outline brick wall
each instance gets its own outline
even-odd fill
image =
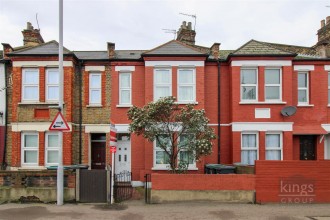
[[[274,202],[279,203],[317,203],[330,202],[330,188],[329,184],[330,180],[330,161],[256,161],[256,202],[261,203]]]

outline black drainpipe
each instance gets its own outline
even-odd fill
[[[220,120],[220,113],[221,105],[221,101],[220,97],[221,97],[220,91],[221,87],[220,85],[221,81],[220,74],[220,63],[218,58],[217,60],[218,76],[218,153],[217,162],[219,165],[221,161],[220,158],[221,153],[220,152],[221,147],[220,146],[220,140],[221,142],[220,137],[221,133]]]
[[[83,79],[82,72],[82,67],[83,61],[79,61],[78,67],[79,87],[79,164],[83,163],[82,162],[82,77]]]
[[[7,64],[5,61],[4,65],[5,83],[5,90],[4,90],[6,94],[5,97],[5,104],[6,102],[5,111],[5,129],[4,146],[3,158],[2,167],[4,169],[6,169],[7,164],[6,161],[7,141],[8,129],[8,95],[8,84],[7,80],[8,76],[7,68]]]

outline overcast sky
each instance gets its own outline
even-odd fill
[[[64,46],[71,50],[106,50],[106,42],[114,42],[117,49],[151,49],[173,39],[173,34],[166,32],[161,29],[178,29],[184,20],[194,22],[192,17],[181,15],[179,13],[193,14],[197,15],[196,32],[196,44],[209,47],[215,42],[221,43],[221,49],[236,49],[251,39],[270,42],[306,46],[313,46],[317,40],[316,32],[320,27],[320,21],[330,14],[330,0],[64,0]],[[45,41],[58,40],[58,0],[0,0],[0,43],[9,43],[15,47],[23,44],[21,31],[26,27],[26,22],[30,21],[34,27],[38,28],[36,20],[36,13],[38,13],[39,28]]]

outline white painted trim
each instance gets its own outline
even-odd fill
[[[314,69],[314,65],[294,65],[294,71],[314,71],[315,67]]]
[[[144,186],[144,182],[140,181],[131,181],[132,187],[140,187]]]
[[[120,104],[115,106],[118,108],[129,108],[134,106],[130,104],[127,104],[123,105],[125,104]]]
[[[270,108],[255,108],[255,118],[271,118],[271,112]]]
[[[233,61],[231,62],[231,66],[249,66],[253,67],[260,66],[292,66],[292,62],[288,60],[241,60],[237,61]]]
[[[145,66],[191,66],[189,67],[196,66],[204,66],[204,61],[145,61]]]
[[[118,133],[127,133],[128,132],[129,134],[129,130],[128,127],[129,129],[129,124],[115,124],[115,128],[116,128]]]
[[[85,66],[85,71],[105,71],[105,66]]]
[[[240,131],[238,132],[247,131],[293,131],[293,122],[233,122],[232,125],[232,131]]]
[[[330,124],[321,124],[322,128],[325,129],[329,134],[330,132]]]
[[[51,122],[18,122],[16,123],[14,122],[10,124],[12,128],[12,131],[16,132],[29,131],[35,131],[42,132],[49,131],[49,128],[51,124]],[[73,131],[72,130],[72,123],[70,122],[68,122],[68,125],[70,129],[71,130],[67,132]]]
[[[115,66],[115,71],[131,71],[129,72],[135,71],[135,66]]]
[[[59,66],[59,62],[57,61],[13,61],[13,67],[23,67],[34,66],[32,67],[39,66],[43,66],[41,67],[50,66]],[[66,67],[73,67],[73,62],[71,61],[63,61],[63,66]]]
[[[230,123],[228,124],[220,124],[221,127],[222,126],[231,126],[233,124]],[[208,124],[208,126],[218,126],[219,124]]]
[[[326,71],[330,71],[330,65],[324,65],[324,70]]]
[[[280,105],[287,104],[287,102],[280,101],[276,102],[278,101],[271,101],[259,102],[243,101],[243,100],[239,102],[239,104],[248,105],[254,104],[259,105],[271,105],[269,104],[274,105],[274,104],[277,105],[275,104]]]
[[[110,133],[110,124],[108,125],[95,124],[93,125],[85,125],[85,133]]]

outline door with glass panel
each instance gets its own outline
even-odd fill
[[[118,174],[125,171],[131,172],[131,147],[130,134],[128,133],[120,133],[118,134],[117,135],[117,151],[115,155],[115,173]]]

